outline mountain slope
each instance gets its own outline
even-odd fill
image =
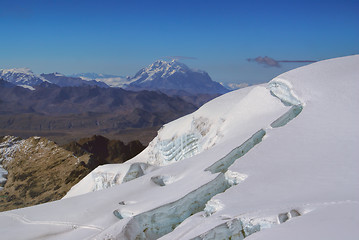
[[[102,82],[111,87],[116,87],[125,88],[130,82],[128,77],[113,75],[106,74],[88,73],[80,73],[78,74],[74,74],[70,76],[73,77],[77,77],[87,81],[95,80],[98,82]]]
[[[102,87],[109,87],[107,84],[93,80],[86,81],[78,77],[68,77],[59,73],[50,73],[48,74],[41,74],[40,76],[52,83],[57,85],[61,87],[72,86],[81,86],[86,85]]]
[[[149,66],[140,70],[130,81],[132,82],[128,86],[129,89],[142,89],[161,90],[165,92],[168,90],[181,90],[193,94],[222,94],[228,92],[228,90],[218,83],[213,81],[206,72],[198,70],[191,69],[185,65],[174,60],[170,62],[159,60]]]
[[[61,199],[71,187],[93,169],[86,167],[90,158],[87,153],[80,157],[75,157],[72,153],[61,148],[54,143],[44,138],[37,137],[33,137],[26,139],[22,139],[9,136],[0,137],[0,164],[6,169],[4,177],[3,188],[0,192],[0,211],[3,211],[47,202]]]
[[[39,86],[33,91],[19,87],[6,87],[0,84],[0,127],[1,131],[9,135],[13,135],[27,137],[30,135],[46,136],[61,143],[67,142],[76,138],[97,134],[117,134],[120,130],[158,127],[167,122],[196,110],[195,106],[180,99],[175,97],[170,97],[162,93],[146,91],[134,92],[128,91],[118,88],[101,88],[94,86],[70,87],[59,87],[55,85]]]
[[[145,147],[138,141],[132,141],[126,144],[119,140],[111,140],[99,135],[95,135],[89,138],[85,138],[63,145],[62,147],[69,151],[73,152],[75,156],[80,157],[86,154],[92,154],[92,160],[95,160],[96,164],[99,165],[111,163],[122,163],[127,160],[132,158],[141,152]],[[98,166],[92,166],[94,168]]]
[[[4,211],[17,208],[24,207],[61,199],[69,189],[92,170],[102,164],[115,163],[122,163],[135,156],[145,148],[139,141],[133,141],[126,144],[118,140],[110,140],[101,136],[94,136],[90,138],[81,139],[77,142],[73,142],[60,147],[55,143],[44,138],[36,137],[25,139],[9,136],[2,136],[0,140],[0,211]]]
[[[123,164],[116,164],[98,167],[72,188],[65,199],[48,204],[0,213],[1,235],[12,239],[47,237],[55,239],[208,239],[283,239],[290,238],[321,239],[329,236],[333,239],[355,239],[359,233],[358,227],[359,187],[357,152],[359,129],[356,124],[359,119],[359,83],[357,79],[359,72],[359,55],[319,62],[285,73],[266,84],[241,89],[221,96],[201,107],[198,111],[167,124],[159,131],[158,135],[141,154]]]
[[[0,80],[1,78],[16,85],[23,86],[29,86],[31,87],[36,86],[48,81],[42,77],[35,75],[30,69],[26,68],[17,68],[13,69],[0,69]]]

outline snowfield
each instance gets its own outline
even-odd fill
[[[322,61],[284,73],[265,84],[244,88],[221,96],[204,105],[198,111],[167,124],[159,130],[158,135],[141,154],[123,164],[106,165],[98,167],[70,190],[64,199],[51,203],[0,213],[0,237],[7,239],[244,239],[357,239],[359,232],[359,159],[357,151],[359,144],[359,55]]]

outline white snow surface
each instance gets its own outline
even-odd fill
[[[359,160],[356,149],[359,144],[359,55],[320,61],[285,73],[266,84],[241,89],[221,96],[206,104],[194,113],[167,124],[159,131],[157,136],[141,154],[123,164],[100,166],[78,183],[62,200],[36,206],[0,213],[0,236],[5,239],[209,239],[241,239],[245,237],[253,239],[356,239],[358,235],[359,185]]]

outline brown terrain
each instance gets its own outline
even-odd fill
[[[111,140],[99,135],[95,135],[89,138],[85,138],[63,145],[62,147],[67,150],[73,152],[75,156],[80,157],[87,154],[91,154],[91,159],[88,165],[90,165],[93,161],[97,167],[99,165],[111,163],[122,163],[132,158],[146,148],[138,140],[132,141],[126,144],[124,142],[117,140]],[[92,168],[96,168],[93,165]]]
[[[70,189],[74,185],[95,168],[102,164],[123,162],[133,157],[143,150],[144,146],[139,141],[135,141],[125,144],[120,141],[110,140],[101,136],[95,136],[86,139],[82,139],[78,142],[73,142],[63,147],[58,146],[57,144],[43,137],[31,137],[25,140],[15,137],[5,136],[7,137],[0,137],[0,163],[8,172],[7,181],[0,192],[0,211],[4,211],[38,204],[61,199]]]
[[[118,88],[102,88],[95,86],[63,87],[50,84],[44,84],[36,87],[34,91],[13,85],[0,79],[0,135],[11,135],[23,137],[38,136],[44,136],[60,144],[64,144],[77,139],[94,135],[102,135],[112,139],[124,139],[125,141],[140,140],[143,144],[147,144],[156,135],[156,131],[164,124],[196,110],[197,106],[178,97],[171,97],[160,92],[152,91],[128,91]],[[131,137],[135,134],[136,138]]]
[[[0,211],[4,211],[38,204],[61,199],[70,189],[74,185],[99,165],[110,163],[121,163],[133,157],[143,150],[148,143],[155,137],[159,128],[164,124],[194,111],[200,106],[217,95],[202,94],[190,95],[180,91],[169,91],[168,95],[158,91],[129,91],[118,88],[103,88],[95,86],[61,87],[48,83],[38,86],[32,91],[12,84],[0,79],[0,136],[10,136],[0,138],[0,166],[8,171],[6,184],[0,173],[0,193]]]

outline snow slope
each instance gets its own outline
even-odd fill
[[[323,239],[329,236],[333,239],[356,239],[359,233],[358,225],[359,195],[359,163],[356,149],[359,144],[359,128],[357,124],[359,117],[359,55],[327,60],[287,72],[275,78],[267,84],[245,88],[224,95],[206,104],[194,113],[167,124],[159,131],[158,135],[142,153],[125,164],[101,166],[92,172],[70,191],[65,199],[37,206],[0,213],[0,235],[6,239],[220,239],[303,239]]]

